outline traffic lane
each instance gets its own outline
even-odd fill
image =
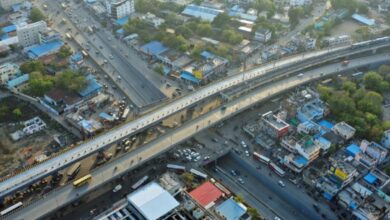
[[[307,204],[303,203],[299,198],[291,195],[290,191],[295,189],[289,187],[281,188],[278,184],[276,180],[270,179],[268,175],[262,175],[252,166],[240,158],[236,155],[232,153],[226,157],[219,161],[219,166],[229,170],[234,169],[240,170],[242,174],[247,176],[245,179],[249,181],[252,184],[245,184],[245,187],[254,192],[258,191],[257,190],[257,186],[262,185],[264,186],[266,190],[273,193],[275,197],[280,199],[282,207],[292,207],[291,214],[296,216],[300,215],[305,219],[322,219],[322,217],[316,213],[312,207],[311,209],[311,204]]]
[[[209,173],[211,173],[213,177],[219,180],[231,191],[238,195],[242,196],[244,199],[244,201],[252,207],[258,210],[261,215],[267,219],[272,219],[276,216],[281,216],[276,210],[274,211],[269,208],[270,206],[264,204],[268,204],[268,202],[264,201],[260,201],[263,199],[269,197],[261,197],[255,196],[247,191],[248,190],[243,189],[241,185],[219,171],[217,172],[212,169],[208,169]]]
[[[235,164],[231,164],[224,162],[218,162],[218,167],[229,173],[232,169],[240,172],[240,176],[245,182],[241,187],[241,191],[249,192],[257,199],[268,206],[267,208],[277,215],[283,219],[289,219],[293,218],[297,220],[304,219],[308,219],[301,213],[295,210],[295,208],[290,204],[286,203],[286,201],[279,197],[274,191],[275,190],[270,190],[269,186],[262,183],[252,176],[247,174],[247,170],[240,167]],[[284,190],[277,184],[276,180],[274,183],[278,190]],[[225,182],[229,177],[225,176],[223,179]]]

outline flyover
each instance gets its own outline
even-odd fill
[[[69,184],[50,192],[41,199],[30,204],[26,204],[23,208],[14,212],[6,217],[6,219],[35,219],[43,217],[53,211],[58,209],[106,183],[112,179],[120,177],[128,171],[140,165],[144,162],[155,157],[168,150],[173,146],[183,141],[201,131],[239,113],[257,103],[270,98],[273,96],[303,84],[338,72],[341,63],[333,63],[307,72],[301,77],[291,76],[276,82],[272,82],[272,77],[265,79],[266,83],[265,85],[237,99],[225,104],[225,109],[218,108],[195,119],[143,146],[131,152],[120,157],[108,164],[98,168],[91,173],[92,177],[92,181],[84,187],[78,188],[73,188],[72,184]],[[368,65],[373,63],[388,62],[390,57],[390,53],[384,54],[373,55],[352,60],[347,68],[352,69]]]
[[[390,46],[389,37],[384,40],[374,40],[350,46],[328,49],[290,57],[249,70],[232,76],[204,87],[191,94],[185,96],[166,104],[160,108],[144,115],[130,122],[113,129],[103,134],[85,142],[61,154],[13,176],[7,178],[0,183],[0,199],[20,188],[27,186],[32,183],[81,159],[104,148],[109,145],[123,138],[137,133],[157,123],[167,117],[215,95],[228,89],[267,75],[269,71],[273,71],[271,76],[274,77],[275,69],[288,69],[295,65],[305,68],[314,65],[318,65],[333,60],[342,58],[350,55],[374,50]]]

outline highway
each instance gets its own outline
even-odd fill
[[[338,58],[333,53],[347,54],[353,52],[376,48],[372,47],[355,50],[351,50],[347,47],[333,48],[329,50],[316,51],[301,55],[294,56],[279,60],[245,72],[234,75],[204,87],[192,93],[175,100],[126,124],[120,126],[111,130],[84,143],[61,154],[20,173],[8,178],[0,183],[0,199],[19,188],[26,186],[48,175],[53,172],[70,165],[70,164],[104,148],[108,145],[113,143],[125,137],[135,134],[169,116],[193,105],[225,90],[242,84],[264,76],[271,70],[287,68],[293,65],[298,65],[301,61],[306,68],[316,62],[320,63],[329,60]],[[317,58],[317,61],[314,60],[307,64],[307,60]],[[381,44],[376,47],[383,45],[387,46],[388,42]]]
[[[263,101],[275,95],[315,79],[323,77],[337,72],[341,66],[340,63],[333,63],[307,72],[301,77],[292,76],[276,82],[270,83],[226,104],[224,111],[219,108],[205,114],[198,118],[187,123],[173,131],[168,133],[149,143],[113,161],[105,166],[98,168],[91,173],[93,177],[89,185],[81,188],[75,189],[70,184],[49,193],[43,198],[17,211],[11,215],[7,216],[7,219],[35,219],[43,216],[65,205],[90,191],[95,189],[114,178],[121,176],[128,170],[140,165],[145,161],[155,157],[168,150],[173,146],[201,131],[244,110],[261,101]],[[389,62],[389,54],[380,54],[367,57],[359,58],[352,60],[346,69],[352,69],[378,62]],[[118,168],[114,172],[114,167]]]

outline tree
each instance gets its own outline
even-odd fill
[[[28,91],[31,95],[40,97],[44,95],[47,92],[54,87],[54,82],[53,77],[44,75],[40,72],[34,71],[36,72],[31,72],[29,78],[29,84]]]
[[[45,20],[45,16],[38,8],[34,7],[33,7],[30,12],[30,14],[29,18],[32,22],[36,22],[41,20]]]
[[[385,75],[390,73],[390,66],[388,65],[381,65],[378,70],[378,73],[382,75],[382,76],[386,76]]]
[[[184,179],[185,184],[187,185],[191,185],[193,182],[195,178],[194,177],[192,173],[186,172],[182,174],[182,175]]]
[[[250,207],[247,211],[248,213],[251,217],[251,219],[256,220],[260,220],[261,218],[260,214],[258,213],[257,209]]]
[[[161,65],[158,65],[154,68],[155,72],[160,73],[158,74],[162,75],[164,74],[164,70],[163,65],[159,64]]]
[[[344,113],[352,114],[356,109],[355,103],[353,99],[348,96],[345,92],[338,91],[338,92],[333,93],[333,94],[329,100],[328,102],[333,113],[337,115]]]
[[[63,45],[60,49],[58,53],[57,53],[60,58],[66,58],[70,56],[71,54],[72,56],[72,52],[70,47],[66,45]]]
[[[362,3],[360,4],[359,4],[358,8],[358,12],[362,14],[368,14],[369,12],[368,6],[366,4]]]
[[[358,109],[364,112],[369,112],[378,116],[380,116],[382,112],[382,106],[383,98],[379,93],[372,91],[370,91],[365,94],[365,96],[356,104],[358,105]]]
[[[69,70],[64,70],[63,72],[59,73],[55,76],[55,79],[56,87],[69,91],[78,92],[82,90],[86,86],[87,82],[84,76],[78,73],[68,69]]]
[[[366,90],[367,89],[379,92],[381,92],[381,88],[379,86],[382,82],[383,81],[383,77],[377,73],[372,71],[369,72],[365,74],[363,79]]]
[[[304,14],[304,9],[301,7],[297,7],[293,8],[289,8],[291,9],[288,11],[288,15],[290,20],[290,23],[293,28],[297,26],[299,24],[299,20]]]
[[[212,35],[212,27],[210,23],[206,22],[203,22],[197,25],[197,29],[196,31],[199,35],[203,36],[208,37]]]
[[[317,91],[320,93],[321,99],[325,101],[326,102],[328,102],[332,95],[332,94],[334,91],[332,88],[325,86],[319,84],[317,87]]]
[[[215,18],[212,23],[215,27],[222,28],[223,28],[229,24],[231,20],[231,17],[225,12],[218,14]]]
[[[36,60],[31,60],[33,61],[28,61],[22,64],[20,67],[21,72],[25,73],[38,72],[43,72],[44,70],[44,66],[40,61]]]
[[[20,108],[15,108],[12,112],[12,115],[13,113],[14,117],[19,118],[22,116],[22,110],[21,112]]]
[[[221,34],[223,40],[228,43],[231,44],[235,45],[241,42],[243,38],[242,35],[231,29],[227,29],[222,32],[222,36]]]
[[[234,198],[235,201],[240,203],[244,203],[244,199],[242,195],[236,195]]]
[[[356,90],[357,89],[356,84],[350,81],[344,81],[343,84],[343,90],[347,91],[350,94],[354,94],[354,93]]]

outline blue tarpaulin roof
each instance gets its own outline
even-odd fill
[[[326,120],[320,120],[322,121],[318,122],[318,124],[326,128],[331,129],[335,126],[330,122]]]
[[[215,207],[219,214],[220,213],[226,218],[224,219],[233,220],[237,220],[241,218],[246,212],[247,208],[242,205],[238,203],[231,198],[229,198],[218,206],[219,207]]]
[[[295,162],[304,166],[307,165],[308,161],[307,159],[302,156],[297,156],[294,160]]]
[[[6,26],[1,29],[3,33],[7,33],[11,32],[16,31],[16,25],[8,25],[10,26]]]
[[[192,75],[186,72],[182,72],[180,76],[182,78],[186,80],[188,80],[195,83],[199,83],[200,82],[199,79],[198,79]]]
[[[143,51],[145,53],[155,55],[155,56],[160,54],[168,50],[168,48],[164,46],[161,42],[157,41],[153,41],[146,44],[141,47],[141,51]]]
[[[89,75],[86,77],[87,83],[87,85],[85,89],[84,89],[80,92],[79,93],[80,96],[84,97],[88,96],[93,93],[98,92],[102,87],[96,80],[93,75]]]
[[[324,192],[323,195],[323,197],[329,201],[331,201],[333,197],[332,195],[326,192]]]
[[[371,26],[375,24],[375,19],[370,19],[362,15],[356,13],[352,15],[352,18],[366,25]]]
[[[109,121],[114,121],[115,119],[113,116],[109,115],[106,113],[105,112],[101,112],[99,115],[99,117],[100,117]]]
[[[350,144],[346,149],[347,153],[351,155],[352,156],[356,156],[356,153],[357,155],[360,151],[360,147],[355,144]]]
[[[26,74],[22,75],[18,77],[8,81],[7,84],[8,87],[11,88],[19,85],[23,83],[28,81],[29,79],[29,74]]]
[[[30,59],[36,59],[45,55],[55,52],[59,49],[60,49],[63,44],[63,42],[59,40],[54,40],[56,41],[53,41],[34,46],[28,49],[27,53]]]
[[[122,26],[127,23],[127,22],[129,19],[129,17],[127,16],[124,17],[119,19],[115,21],[116,24],[120,26]]]
[[[123,34],[125,30],[122,28],[119,29],[115,31],[117,32],[115,33],[119,34]]]
[[[82,60],[83,58],[83,56],[81,52],[78,52],[74,54],[70,57],[71,61],[76,62],[78,62]]]
[[[199,18],[202,20],[208,21],[212,22],[217,15],[223,11],[207,7],[190,4],[191,5],[187,5],[183,11],[182,14]]]
[[[371,173],[368,173],[365,177],[364,175],[364,179],[367,183],[372,184],[374,184],[376,181],[377,179],[378,178]]]

